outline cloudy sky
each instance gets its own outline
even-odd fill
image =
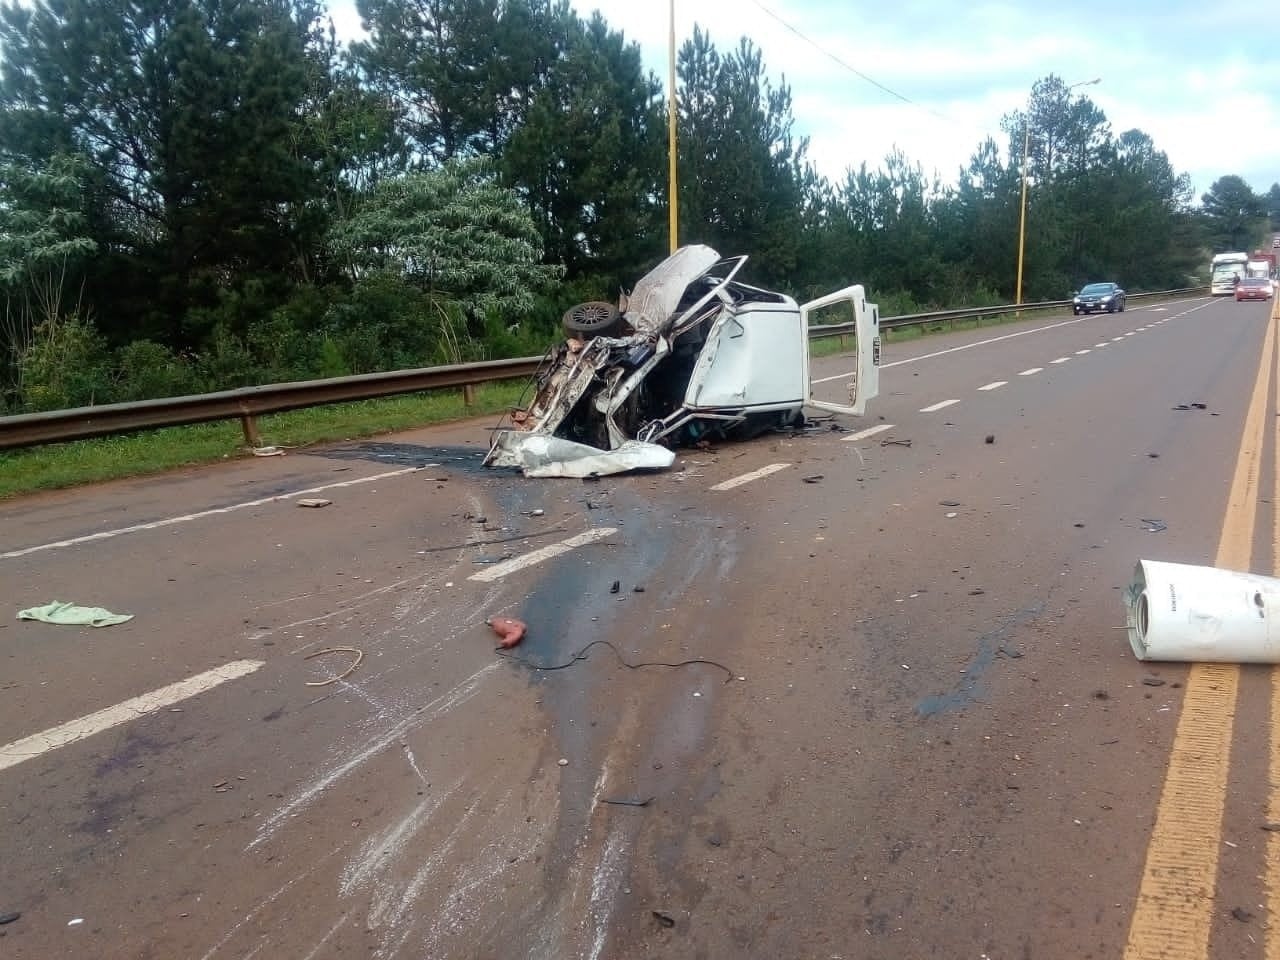
[[[1236,172],[1264,193],[1280,176],[1280,31],[1262,4],[1218,4],[1183,0],[1074,0],[1069,4],[1008,0],[888,0],[676,0],[677,44],[689,36],[696,21],[723,51],[746,35],[762,49],[769,75],[791,85],[798,132],[811,138],[810,156],[821,173],[838,180],[849,166],[878,166],[893,146],[949,182],[987,134],[1004,146],[999,117],[1024,105],[1034,80],[1054,72],[1068,84],[1100,77],[1100,83],[1080,89],[1105,111],[1115,133],[1136,127],[1148,132],[1178,170],[1190,174],[1198,198],[1218,176]],[[583,17],[598,9],[610,25],[641,46],[647,65],[664,78],[667,71],[668,4],[662,0],[570,0]],[[354,35],[360,27],[353,0],[330,0],[340,31]],[[854,69],[912,102],[905,102],[855,74]]]

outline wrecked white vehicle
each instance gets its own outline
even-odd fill
[[[748,257],[723,258],[709,246],[683,246],[644,277],[618,304],[591,302],[572,308],[563,318],[568,339],[554,347],[536,378],[532,404],[512,413],[513,428],[496,430],[485,465],[522,468],[528,476],[591,476],[672,465],[674,446],[709,438],[749,437],[769,429],[802,424],[804,407],[862,416],[868,400],[877,395],[880,346],[878,306],[866,302],[862,285],[851,286],[800,306],[788,296],[735,281]],[[808,328],[814,312],[844,306],[856,343],[857,357],[847,405],[813,399]]]

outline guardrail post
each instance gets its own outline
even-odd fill
[[[843,333],[840,336],[840,347],[841,351],[847,350],[848,339],[848,335]]]
[[[257,448],[260,444],[260,437],[254,415],[245,413],[240,418],[244,437],[247,444],[250,448]]]
[[[470,407],[474,405],[476,401],[476,385],[472,383],[468,383],[463,386],[463,397],[465,406]]]

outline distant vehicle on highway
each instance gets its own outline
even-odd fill
[[[1073,298],[1073,311],[1075,315],[1104,311],[1109,313],[1125,311],[1126,292],[1115,283],[1107,282],[1086,284]]]
[[[1240,280],[1235,289],[1235,300],[1239,302],[1246,300],[1271,300],[1273,293],[1273,284],[1271,278],[1259,277],[1245,277]]]
[[[1280,237],[1275,237],[1272,244],[1273,248],[1280,248]]]
[[[1234,292],[1236,279],[1245,275],[1245,265],[1249,258],[1246,252],[1229,252],[1215,255],[1212,259],[1211,266],[1211,295],[1229,295]]]

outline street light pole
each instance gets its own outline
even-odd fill
[[[669,110],[668,137],[669,167],[669,251],[674,254],[678,245],[678,197],[677,174],[677,105],[676,80],[675,0],[670,0],[669,9]]]
[[[1024,118],[1024,148],[1022,153],[1020,218],[1018,244],[1016,290],[1016,305],[1022,305],[1022,286],[1025,242],[1025,232],[1027,208],[1029,140],[1029,113]],[[1070,85],[1065,89],[1068,93],[1076,87],[1099,84],[1102,78],[1096,78]]]

